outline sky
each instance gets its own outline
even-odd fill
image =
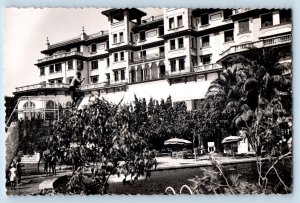
[[[18,87],[38,83],[39,72],[38,68],[34,64],[38,61],[36,60],[44,57],[40,52],[46,48],[46,39],[48,36],[50,44],[51,44],[66,40],[80,35],[83,26],[87,34],[91,34],[108,29],[108,24],[107,17],[101,14],[102,11],[107,9],[86,8],[84,9],[56,8],[5,8],[4,15],[4,96],[13,96],[12,92]],[[148,9],[142,9],[148,16],[152,16],[163,14],[161,9],[150,8]]]

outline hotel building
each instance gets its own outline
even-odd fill
[[[41,73],[37,84],[16,88],[15,95],[21,98],[18,104],[18,118],[41,116],[46,119],[52,119],[57,117],[61,108],[69,108],[71,104],[71,98],[68,92],[69,83],[79,70],[85,79],[81,87],[85,95],[78,108],[88,103],[90,95],[97,95],[113,102],[119,102],[123,97],[123,102],[132,102],[135,96],[149,100],[151,97],[158,100],[171,96],[173,102],[185,101],[188,109],[197,109],[201,100],[205,98],[205,94],[211,82],[219,77],[220,72],[229,64],[225,62],[236,54],[246,54],[250,47],[262,48],[267,47],[280,47],[286,54],[282,60],[291,60],[291,10],[269,9],[206,9],[170,8],[162,9],[162,15],[145,18],[146,14],[144,11],[134,8],[128,9],[111,9],[101,12],[107,17],[108,29],[94,34],[86,34],[83,27],[81,34],[74,38],[57,43],[50,43],[47,38],[46,49],[41,51],[45,57],[38,60],[36,64]]]

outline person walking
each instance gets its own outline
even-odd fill
[[[79,87],[83,81],[84,79],[85,78],[81,78],[81,74],[82,73],[78,72],[76,73],[76,77],[73,78],[70,85],[69,89],[70,95],[71,93],[72,103],[72,108],[75,108],[79,99],[80,99],[81,94],[77,91],[79,91]]]
[[[9,171],[10,171],[10,178],[11,190],[16,190],[17,174],[16,164],[14,163],[12,163],[11,167]]]
[[[21,168],[25,166],[21,164],[21,159],[19,156],[16,161],[17,176],[18,181],[17,182],[19,185],[21,182],[22,170],[23,169]]]

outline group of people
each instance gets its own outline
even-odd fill
[[[20,184],[21,183],[22,171],[23,164],[21,164],[21,159],[19,156],[16,161],[17,162],[13,161],[8,171],[7,176],[7,182],[9,182],[12,190],[16,190],[16,185]]]

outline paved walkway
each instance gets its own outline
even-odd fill
[[[71,174],[71,170],[58,170],[57,176],[45,176],[44,174],[34,175],[27,175],[22,178],[22,183],[16,187],[16,190],[11,190],[9,186],[7,188],[7,195],[17,195],[38,194],[41,189],[47,189],[52,188],[53,182],[58,178],[67,175]],[[158,157],[157,159],[158,163],[157,170],[166,170],[182,168],[187,168],[205,166],[210,166],[211,164],[210,160],[209,160],[208,156],[202,156],[196,160],[194,159],[183,159],[177,158],[179,159],[168,157]],[[249,158],[241,158],[225,157],[221,157],[220,160],[222,164],[232,164],[239,163],[252,162],[256,160],[255,157]],[[116,176],[111,178],[110,182],[118,182],[124,179]]]

